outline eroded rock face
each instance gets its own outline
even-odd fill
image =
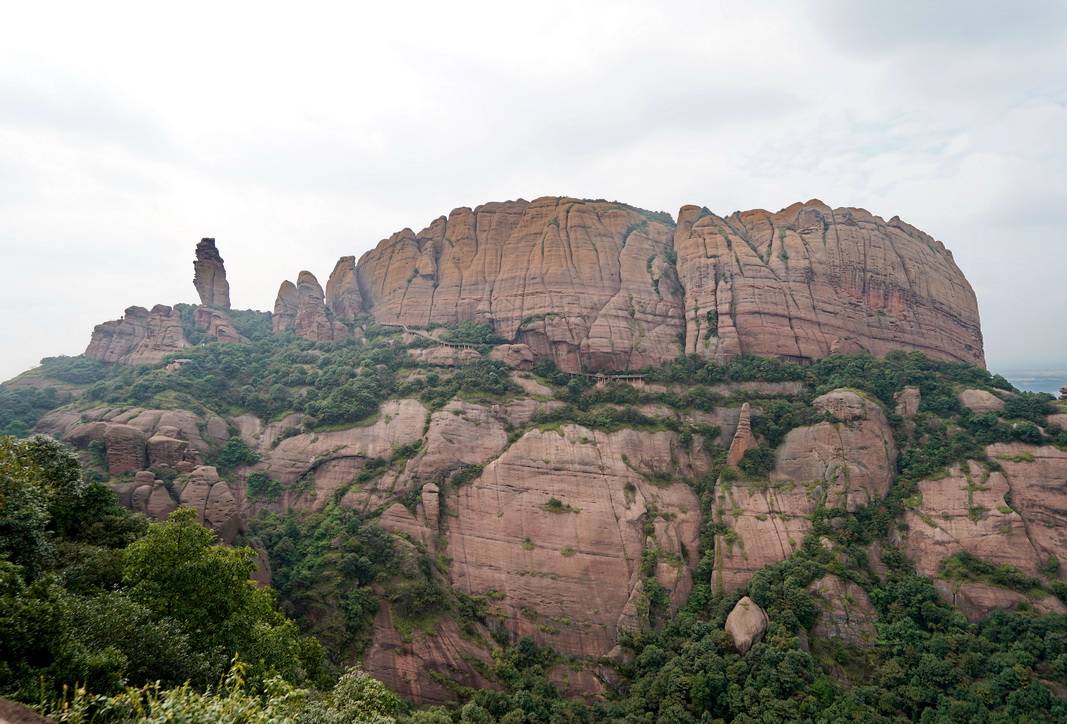
[[[230,306],[229,289],[223,260],[216,247],[214,238],[203,238],[196,246],[196,259],[194,263],[194,283],[200,298],[202,305],[219,309],[228,310]]]
[[[739,653],[744,654],[756,643],[761,639],[769,624],[769,620],[765,611],[748,596],[744,596],[735,605],[726,619],[725,628]]]
[[[885,495],[889,488],[895,467],[896,453],[891,429],[879,404],[851,390],[837,389],[814,400],[815,407],[829,414],[833,420],[791,430],[776,452],[776,464],[767,481],[729,481],[721,479],[716,486],[714,512],[715,519],[727,527],[727,533],[716,536],[713,584],[718,591],[730,591],[744,585],[758,569],[786,558],[798,548],[811,528],[810,517],[822,500],[829,506],[850,510]]]
[[[678,334],[681,330],[681,294],[669,256],[672,225],[666,220],[620,204],[548,197],[529,202],[521,200],[457,209],[417,234],[404,228],[360,258],[357,270],[365,303],[377,321],[422,326],[433,323],[452,324],[471,319],[491,323],[500,336],[529,346],[536,354],[552,356],[564,370],[638,368],[671,359],[680,351]]]
[[[103,437],[106,448],[106,459],[108,471],[113,475],[118,475],[141,470],[146,467],[147,462],[146,439],[144,434],[138,429],[129,425],[121,424],[108,426]]]
[[[189,345],[183,333],[180,313],[168,305],[155,305],[151,311],[139,306],[132,306],[126,309],[122,319],[106,322],[96,326],[84,355],[89,358],[109,362],[133,365],[142,364],[158,364],[167,355],[178,352]]]
[[[204,417],[187,410],[156,410],[137,407],[114,407],[102,406],[85,410],[62,409],[48,414],[38,422],[34,431],[53,436],[78,448],[84,448],[95,440],[107,441],[109,435],[129,435],[125,432],[109,433],[113,429],[132,428],[139,433],[147,450],[148,464],[175,463],[176,450],[182,450],[181,460],[197,462],[214,447],[223,445],[229,437],[227,422],[222,418],[209,412]],[[164,441],[168,439],[187,443],[187,447]],[[145,457],[137,457],[136,461],[145,462]],[[153,450],[157,458],[152,463]],[[126,469],[138,470],[144,467],[139,467]],[[154,438],[157,444],[149,445]]]
[[[275,302],[272,319],[272,327],[275,334],[293,329],[297,313],[298,301],[297,287],[291,281],[285,280],[280,286]]]
[[[879,356],[896,349],[916,349],[933,357],[985,365],[975,294],[942,243],[894,217],[887,222],[859,208],[831,208],[814,199],[773,213],[761,210],[739,212],[724,218],[696,206],[685,206],[679,212],[675,240],[678,273],[684,290],[686,352],[718,359],[744,353],[804,359],[864,350]]]
[[[191,507],[197,511],[199,521],[219,533],[220,538],[227,543],[232,542],[242,526],[236,500],[227,483],[219,478],[216,468],[209,466],[198,466],[190,473],[178,477],[175,481],[175,487],[179,492],[180,506]]]
[[[327,310],[324,293],[317,279],[310,271],[300,271],[296,285],[288,281],[282,283],[276,300],[272,324],[275,333],[292,330],[297,336],[314,341],[328,341],[345,338],[349,332],[345,326],[332,318],[332,313]]]
[[[391,689],[422,704],[439,704],[451,702],[456,698],[454,692],[437,678],[442,677],[473,689],[491,688],[491,682],[481,675],[473,662],[489,667],[493,661],[490,654],[461,634],[454,620],[446,618],[437,624],[432,635],[405,639],[395,628],[390,607],[383,602],[374,619],[374,637],[364,659],[364,668],[369,674],[382,681]]]
[[[865,590],[854,582],[832,575],[827,575],[809,585],[808,590],[816,594],[822,612],[811,632],[813,636],[825,638],[836,638],[857,646],[869,646],[878,639],[874,624],[877,619],[877,614]]]
[[[200,306],[194,310],[194,322],[197,328],[207,336],[222,343],[242,343],[248,341],[237,330],[229,316],[223,312],[206,306]]]
[[[352,321],[363,312],[362,298],[358,285],[354,256],[346,256],[339,259],[327,282],[325,293],[325,304],[332,312],[335,319],[346,321]]]
[[[746,452],[758,444],[751,430],[751,415],[750,406],[747,402],[742,404],[739,415],[737,426],[727,454],[727,463],[731,465],[737,465],[741,460]]]
[[[536,358],[532,350],[526,344],[503,344],[495,347],[491,350],[489,355],[490,359],[496,360],[516,369],[523,370],[529,370],[533,368]]]
[[[647,547],[657,550],[656,579],[668,589],[673,606],[687,597],[698,547],[699,505],[691,488],[683,483],[657,485],[648,481],[671,473],[681,478],[703,474],[707,464],[696,440],[692,450],[684,449],[675,433],[602,432],[565,424],[560,430],[531,430],[486,467],[482,475],[448,496],[448,548],[453,586],[469,594],[492,594],[499,600],[494,609],[515,636],[529,636],[570,655],[605,656],[615,645],[618,631],[648,625],[640,558]],[[645,522],[653,532],[646,539]]]
[[[1032,577],[1040,574],[1052,556],[1063,561],[1067,548],[1067,453],[1053,447],[1018,444],[996,444],[986,449],[991,459],[996,460],[1003,470],[992,470],[977,461],[952,467],[944,477],[919,483],[920,496],[904,516],[907,531],[899,536],[902,547],[921,575],[939,577],[943,560],[962,551],[995,565],[1009,565]],[[938,590],[943,599],[976,620],[999,608],[1011,609],[1024,602],[1046,611],[1067,610],[1053,597],[1031,599],[1028,595],[976,581],[938,581]]]
[[[919,482],[920,501],[906,512],[904,520],[908,528],[903,547],[906,554],[915,564],[917,572],[925,576],[938,577],[942,560],[963,550],[990,563],[1011,565],[1031,575],[1037,574],[1040,564],[1040,555],[1028,537],[1025,520],[1006,502],[1006,496],[1011,499],[1007,478],[1002,472],[990,470],[980,463],[972,461],[967,464],[953,466],[944,478]]]
[[[301,478],[307,479],[311,484],[306,491],[286,490],[283,500],[285,507],[320,510],[336,491],[353,480],[371,458],[389,458],[395,448],[421,439],[427,412],[418,400],[393,400],[383,404],[379,418],[373,425],[319,433],[305,433],[285,438],[272,448],[263,448],[264,443],[270,445],[265,435],[259,441],[265,458],[256,468],[289,488]]]

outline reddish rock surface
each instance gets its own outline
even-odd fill
[[[143,364],[158,364],[167,355],[178,352],[189,345],[184,335],[180,313],[170,306],[157,305],[150,311],[137,305],[127,308],[122,319],[102,323],[94,328],[91,340],[84,354],[91,359],[132,365]]]
[[[808,585],[808,590],[816,595],[821,611],[819,618],[811,631],[813,636],[825,638],[836,638],[857,646],[870,646],[878,639],[874,624],[877,619],[877,614],[865,590],[854,582],[832,575],[828,575]]]
[[[441,345],[440,346],[410,349],[409,356],[416,361],[435,366],[457,366],[478,360],[483,356],[477,350],[470,348],[453,347]]]
[[[491,350],[489,355],[490,359],[496,360],[504,363],[511,367],[521,370],[529,370],[533,368],[536,358],[532,350],[526,344],[503,344],[495,347]]]
[[[115,476],[130,472],[141,470],[147,465],[146,439],[144,433],[138,429],[129,425],[116,424],[107,427],[103,438],[106,449],[106,459],[108,472]]]
[[[194,310],[194,322],[197,328],[210,338],[223,343],[242,343],[247,341],[237,330],[229,316],[223,312],[206,306],[200,306]]]
[[[418,632],[413,637],[405,638],[395,628],[390,607],[383,602],[374,619],[374,638],[364,658],[364,667],[369,674],[382,681],[393,690],[422,704],[439,704],[454,701],[456,695],[441,679],[477,689],[490,687],[491,683],[480,674],[475,663],[484,668],[493,665],[490,654],[462,635],[454,621],[445,617],[435,625],[433,633],[429,635]]]
[[[698,548],[699,506],[692,489],[682,482],[660,486],[647,481],[656,474],[695,477],[705,472],[707,463],[696,441],[691,451],[684,448],[675,433],[622,431],[608,434],[569,424],[558,430],[529,431],[486,467],[481,476],[448,495],[447,536],[453,586],[469,594],[495,593],[497,614],[514,635],[531,637],[572,655],[604,656],[614,647],[619,629],[634,630],[648,624],[641,567],[642,551],[651,547],[657,553],[656,579],[668,589],[672,606],[683,602],[691,587],[691,571]],[[653,534],[645,538],[645,523],[649,523]]]
[[[750,405],[746,402],[741,405],[737,426],[727,454],[727,463],[731,465],[737,465],[749,449],[756,446],[757,442],[751,428],[751,414]]]
[[[887,222],[859,208],[832,208],[814,199],[773,213],[761,210],[734,213],[724,218],[697,206],[684,206],[679,213],[675,239],[678,272],[684,291],[686,352],[718,359],[745,353],[812,360],[836,352],[869,351],[879,356],[896,349],[916,349],[934,357],[985,365],[975,294],[942,243],[895,217]]]
[[[239,516],[237,502],[227,483],[219,478],[216,468],[209,466],[199,466],[190,473],[178,477],[173,485],[179,493],[180,506],[190,507],[197,511],[200,522],[216,531],[225,542],[232,542],[243,525]]]
[[[325,304],[332,312],[335,319],[345,321],[352,321],[363,312],[363,301],[358,285],[354,256],[346,256],[339,259],[327,282],[325,293]]]
[[[735,605],[726,619],[725,628],[739,653],[744,654],[748,652],[754,644],[760,640],[768,627],[769,621],[766,612],[748,596],[744,596]]]
[[[964,466],[953,466],[944,477],[919,483],[920,495],[905,515],[906,531],[900,535],[902,547],[921,574],[937,578],[943,560],[963,550],[991,564],[1011,566],[1030,576],[1039,576],[1052,556],[1067,561],[1067,453],[1053,447],[1018,444],[999,444],[988,447],[988,455],[1001,466],[1002,471],[990,470],[984,465],[973,461]],[[938,590],[944,600],[960,608],[973,621],[998,608],[1016,608],[1022,601],[1046,611],[1067,611],[1058,600],[1048,596],[1038,598],[978,581],[939,581]]]
[[[332,318],[332,313],[327,310],[323,289],[312,272],[300,271],[296,285],[288,281],[282,283],[275,303],[273,325],[275,333],[293,331],[297,336],[314,341],[329,341],[346,337],[349,333],[345,326]]]
[[[672,227],[669,221],[621,204],[548,197],[529,202],[522,200],[456,209],[417,234],[404,228],[360,258],[357,270],[365,304],[378,321],[419,326],[474,320],[490,323],[502,337],[528,345],[536,354],[552,356],[564,370],[641,367],[674,358],[680,350],[681,295],[672,264],[668,264]]]
[[[158,435],[188,442],[188,448],[183,457],[195,461],[215,447],[225,444],[229,437],[228,425],[224,419],[211,413],[201,416],[186,410],[156,410],[137,407],[112,407],[102,406],[83,410],[62,409],[48,414],[38,422],[35,431],[52,436],[78,447],[84,447],[94,440],[106,440],[108,431],[115,427],[131,427],[140,432],[145,442]]]
[[[822,500],[830,506],[853,510],[860,505],[885,495],[892,479],[896,456],[891,429],[881,408],[877,403],[851,390],[837,389],[815,399],[814,406],[832,416],[833,420],[791,430],[776,453],[776,464],[767,481],[730,481],[720,478],[715,491],[714,517],[728,528],[726,533],[716,536],[713,584],[718,591],[730,591],[744,585],[758,569],[784,559],[796,551],[811,528],[810,517]]]
[[[194,283],[200,298],[202,305],[219,309],[228,310],[230,306],[229,289],[223,260],[216,247],[214,238],[203,238],[196,246],[196,259],[194,263]]]
[[[974,389],[968,389],[960,392],[959,397],[962,404],[975,413],[997,412],[1003,409],[1005,402],[1001,398],[986,390]]]

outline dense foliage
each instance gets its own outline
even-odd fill
[[[177,510],[168,521],[149,525],[142,517],[115,506],[113,494],[103,484],[85,482],[76,459],[62,445],[42,436],[21,441],[0,437],[0,694],[32,701],[47,701],[61,695],[63,684],[80,683],[96,695],[114,694],[127,685],[191,683],[202,688],[220,680],[235,656],[248,663],[248,674],[257,687],[273,675],[295,684],[323,682],[326,672],[321,648],[316,640],[300,636],[294,624],[276,611],[272,591],[256,587],[249,577],[255,567],[252,550],[219,545],[213,533],[199,525],[192,510]]]
[[[684,446],[700,435],[713,465],[699,480],[680,480],[667,473],[652,483],[692,485],[705,514],[694,587],[684,608],[674,614],[654,575],[656,556],[640,561],[649,608],[648,626],[621,641],[628,654],[601,703],[565,699],[555,681],[560,667],[592,667],[594,662],[568,660],[526,638],[515,639],[489,614],[485,597],[465,596],[449,588],[447,549],[434,560],[414,540],[386,532],[375,523],[376,511],[356,512],[339,504],[345,492],[368,484],[419,452],[417,443],[372,460],[317,513],[261,512],[246,534],[270,556],[273,590],[250,583],[256,557],[250,548],[221,546],[187,509],[155,525],[117,507],[107,487],[86,481],[74,457],[52,440],[0,438],[0,694],[39,704],[67,720],[221,721],[632,722],[777,721],[1030,721],[1067,719],[1067,707],[1053,692],[1067,688],[1067,617],[1022,609],[973,623],[941,603],[930,580],[918,576],[891,541],[921,481],[969,459],[995,469],[984,448],[995,441],[1067,445],[1067,433],[1046,423],[1055,409],[1051,396],[1014,392],[999,413],[972,413],[958,400],[959,389],[1011,390],[1004,378],[970,366],[896,352],[880,359],[867,355],[834,356],[808,365],[746,356],[724,365],[689,356],[647,372],[652,389],[571,377],[541,359],[533,370],[561,402],[510,431],[512,442],[527,429],[574,423],[596,430],[674,431]],[[453,369],[416,363],[393,329],[372,328],[364,341],[318,343],[269,333],[270,315],[230,312],[249,345],[202,344],[183,352],[181,368],[110,366],[75,357],[43,359],[41,374],[64,385],[88,386],[88,401],[172,406],[273,419],[302,412],[311,430],[366,423],[390,397],[416,397],[435,410],[457,397],[498,401],[519,393],[510,369],[485,357]],[[792,558],[758,572],[744,590],[722,595],[710,586],[716,536],[725,533],[708,513],[717,477],[767,487],[777,448],[792,429],[832,419],[811,405],[816,396],[840,387],[852,388],[885,408],[899,447],[897,477],[887,498],[851,513],[819,508],[811,534]],[[494,651],[493,663],[482,670],[499,688],[470,692],[455,684],[459,705],[417,712],[364,673],[351,669],[334,684],[336,672],[364,652],[383,599],[400,634],[415,636],[448,616]],[[869,647],[806,637],[821,612],[808,585],[830,573],[864,588],[878,613],[877,638]],[[1053,558],[1038,577],[959,553],[943,562],[941,576],[1067,599]],[[716,427],[682,413],[739,405],[751,401],[758,444],[728,468]],[[42,414],[68,399],[54,389],[0,387],[0,431],[25,435]],[[724,617],[744,592],[767,610],[772,624],[763,640],[741,657],[723,630]],[[258,454],[235,436],[207,459],[225,474],[259,461]],[[281,499],[284,486],[261,471],[246,476],[248,497],[263,506]],[[489,326],[466,323],[444,333],[447,341],[485,346],[498,341]],[[920,392],[919,412],[905,423],[894,412],[898,394],[909,385]],[[480,474],[481,465],[457,469],[448,485],[458,488]],[[575,510],[555,497],[544,508],[563,516]],[[416,488],[397,499],[414,511],[420,496]],[[180,307],[190,340],[195,338],[191,310]]]

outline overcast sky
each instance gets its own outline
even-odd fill
[[[542,194],[602,197],[674,214],[686,202],[724,213],[751,208],[775,209],[815,197],[835,206],[860,206],[886,218],[899,216],[945,242],[977,291],[991,369],[1067,369],[1067,3],[992,2],[850,2],[712,3],[708,2],[368,3],[169,3],[98,2],[9,4],[0,33],[0,251],[2,255],[0,380],[14,375],[45,356],[83,352],[94,324],[119,317],[126,306],[195,301],[191,262],[196,241],[214,235],[227,267],[234,307],[271,310],[279,282],[309,268],[324,282],[338,256],[360,254],[400,227],[419,229],[454,207]]]

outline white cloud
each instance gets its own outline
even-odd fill
[[[217,237],[237,306],[270,309],[278,283],[305,267],[324,277],[341,254],[360,254],[400,227],[419,228],[453,207],[498,199],[556,194],[613,198],[668,212],[693,201],[724,212],[753,207],[776,208],[813,197],[905,219],[946,242],[978,291],[991,366],[1037,366],[1067,363],[1067,337],[1058,318],[1067,301],[1059,212],[1067,205],[1067,29],[1061,3],[895,3],[890,6],[818,0],[808,3],[596,2],[375,4],[185,3],[164,11],[147,3],[27,4],[8,10],[0,36],[0,246],[6,272],[0,303],[6,333],[0,347],[0,379],[15,374],[45,355],[82,351],[94,323],[117,317],[127,305],[192,300],[191,249],[202,235]]]

